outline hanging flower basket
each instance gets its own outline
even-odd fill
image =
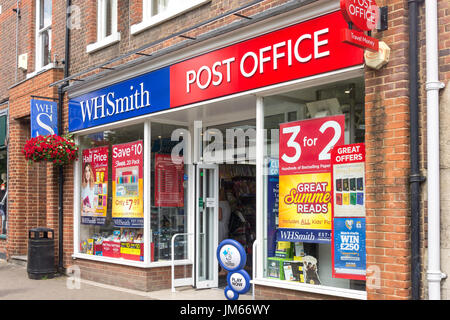
[[[52,162],[57,165],[64,165],[69,163],[72,161],[77,159],[78,155],[78,146],[76,146],[71,136],[67,135],[63,136],[53,135],[48,135],[46,136],[38,136],[27,141],[22,151],[26,159],[33,162],[38,162],[45,161]]]

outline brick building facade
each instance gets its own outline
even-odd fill
[[[58,220],[58,198],[56,178],[57,174],[56,169],[45,164],[30,164],[25,160],[21,151],[26,141],[30,136],[30,100],[32,96],[39,96],[57,100],[57,89],[48,86],[63,77],[64,40],[65,28],[65,1],[53,1],[51,8],[51,23],[50,27],[53,33],[51,40],[51,62],[40,69],[36,67],[36,1],[19,1],[19,10],[17,10],[17,1],[1,1],[2,11],[0,15],[1,30],[0,35],[0,40],[2,44],[1,56],[2,66],[1,70],[0,99],[6,101],[9,108],[8,136],[7,140],[9,165],[8,170],[8,230],[6,239],[0,239],[0,252],[8,259],[17,256],[26,256],[28,245],[28,230],[40,226],[47,226],[57,230]],[[26,55],[26,63],[24,68],[17,68],[18,58],[22,55]]]
[[[325,286],[317,290],[261,281],[254,286],[256,299],[412,299],[411,280],[410,118],[408,49],[409,45],[408,0],[377,0],[378,7],[388,7],[388,30],[372,32],[372,36],[386,43],[391,49],[389,63],[378,71],[361,65],[360,69],[364,90],[364,118],[366,154],[366,247],[367,277],[364,293],[343,290],[337,294]],[[153,25],[150,20],[143,18],[145,5],[142,0],[122,0],[112,1],[117,20],[102,39],[99,34],[97,3],[93,1],[71,0],[72,10],[69,51],[69,86],[65,93],[63,110],[64,128],[69,128],[69,100],[103,87],[102,83],[112,85],[148,71],[175,64],[279,29],[283,26],[297,23],[339,10],[338,1],[195,1],[198,5]],[[18,23],[19,34],[17,48],[14,38],[6,35],[15,34],[16,14],[12,11],[17,1],[0,1],[2,12],[0,16],[0,60],[2,64],[0,88],[0,99],[9,101],[9,131],[8,232],[7,239],[0,239],[0,250],[9,260],[12,256],[27,255],[27,229],[38,226],[46,226],[58,230],[58,213],[57,170],[51,165],[29,165],[20,151],[30,135],[29,120],[29,101],[31,95],[58,98],[57,88],[64,76],[63,69],[66,1],[52,1],[52,34],[51,57],[56,59],[51,68],[35,73],[35,21],[36,1],[21,1],[21,17]],[[81,227],[77,225],[76,215],[77,175],[80,171],[76,166],[64,166],[63,230],[64,267],[78,266],[84,279],[141,290],[150,291],[171,287],[170,263],[161,263],[145,267],[78,255],[77,242]],[[421,165],[422,174],[426,176],[425,13],[424,4],[419,4],[419,70]],[[450,76],[450,7],[446,1],[438,1],[440,78],[446,85]],[[421,299],[427,299],[427,216],[426,187],[422,184],[421,199]],[[441,178],[447,180],[447,145],[445,135],[447,123],[447,108],[450,100],[448,87],[442,94],[441,111]],[[449,224],[445,207],[447,200],[445,182],[441,188],[442,200],[442,270],[448,273],[448,238],[445,230]],[[28,71],[18,71],[16,78],[12,70],[17,70],[15,56],[28,52]],[[192,265],[177,265],[177,277],[191,271]],[[442,286],[443,298],[448,298],[448,287],[445,280]],[[79,135],[95,133],[93,129],[84,131]],[[294,13],[303,18],[292,18]],[[27,200],[24,208],[23,193]]]

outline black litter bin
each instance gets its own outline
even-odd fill
[[[28,275],[30,279],[39,280],[44,279],[53,278],[56,272],[55,267],[55,257],[54,230],[46,228],[37,228],[29,231],[28,257],[27,268]]]

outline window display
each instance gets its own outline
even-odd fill
[[[188,228],[187,223],[188,194],[187,190],[188,186],[188,167],[183,160],[183,154],[176,154],[172,155],[172,150],[180,141],[172,141],[171,136],[174,131],[181,128],[179,126],[156,123],[152,123],[151,128],[152,135],[151,144],[152,171],[151,176],[152,185],[151,196],[151,238],[155,248],[153,261],[171,261],[171,241],[174,234],[181,233],[187,233]],[[175,260],[187,259],[188,236],[179,236],[175,238],[174,247]]]
[[[153,256],[152,244],[145,246],[143,239],[144,232],[143,225],[143,152],[144,124],[112,130],[104,131],[80,137],[81,162],[80,205],[81,224],[80,229],[80,245],[79,252],[84,254],[136,261],[144,261],[144,247],[151,248],[149,253]]]
[[[264,276],[269,279],[360,290],[364,281],[335,278],[333,273],[332,238],[332,205],[334,192],[331,171],[330,153],[335,145],[364,142],[364,83],[362,77],[345,81],[275,95],[264,98],[264,129],[266,129],[267,141],[264,163],[264,193],[265,237],[266,259]],[[358,202],[357,196],[351,199],[352,191],[362,187],[363,181],[358,181],[356,175],[354,179],[337,179],[336,189],[349,191],[336,197],[336,203],[349,204]],[[344,195],[349,195],[347,200]]]

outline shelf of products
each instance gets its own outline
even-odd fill
[[[152,243],[154,244],[155,250],[155,261],[171,260],[171,241],[174,234],[181,233],[185,233],[185,217],[183,208],[156,207],[152,207],[151,214]],[[179,260],[187,258],[187,241],[186,237],[180,236],[175,239],[174,245],[175,247],[175,260]]]
[[[224,165],[220,166],[220,177],[221,187],[225,192],[225,196],[230,206],[231,214],[228,229],[228,234],[227,238],[236,240],[243,246],[248,256],[246,269],[251,271],[251,262],[252,246],[256,236],[256,167],[252,165],[234,165]]]
[[[94,234],[91,238],[81,241],[80,246],[80,253],[92,255],[116,258],[120,258],[128,260],[143,261],[144,259],[143,229],[133,229],[121,228],[110,232],[102,232]],[[151,246],[151,254],[153,258],[153,246]]]

